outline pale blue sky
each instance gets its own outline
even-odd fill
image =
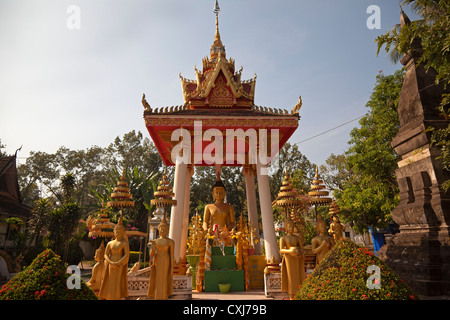
[[[134,129],[149,137],[144,124],[141,97],[144,92],[151,107],[181,105],[183,100],[179,76],[195,79],[194,66],[201,68],[203,57],[207,56],[214,37],[215,23],[212,0],[128,0],[0,0],[0,139],[7,147],[6,151],[12,153],[23,144],[19,157],[26,157],[30,151],[54,152],[63,145],[72,149],[85,149],[93,145],[106,146],[119,136]],[[398,23],[400,18],[399,0],[219,0],[221,11],[219,16],[220,32],[228,56],[235,59],[237,68],[243,67],[243,78],[248,79],[257,74],[255,104],[292,110],[301,94],[303,102],[299,127],[289,141],[294,144],[366,113],[365,105],[375,84],[375,78],[380,70],[389,75],[402,66],[392,64],[384,52],[377,57],[375,39]],[[300,149],[312,163],[322,164],[331,153],[339,154],[347,150],[350,130],[358,125],[356,121],[301,144]],[[381,8],[381,30],[369,30],[365,24],[370,15],[366,11],[371,4]],[[80,30],[67,29],[67,9],[71,4],[80,8]],[[414,19],[408,7],[404,9]]]

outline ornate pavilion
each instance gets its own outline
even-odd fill
[[[186,262],[186,244],[188,236],[190,189],[190,184],[195,166],[216,166],[216,172],[220,178],[220,166],[242,166],[246,184],[249,224],[259,232],[256,194],[255,189],[255,176],[258,184],[261,217],[264,232],[265,252],[267,264],[279,265],[280,259],[275,233],[267,166],[298,127],[301,98],[291,111],[270,107],[261,107],[254,104],[256,76],[248,80],[241,79],[242,67],[236,72],[234,59],[226,57],[226,52],[219,32],[218,5],[216,1],[215,11],[216,17],[215,37],[209,55],[202,60],[203,64],[202,70],[195,69],[195,80],[186,79],[180,75],[181,85],[184,98],[182,105],[176,106],[152,108],[143,95],[142,102],[145,108],[144,115],[146,127],[166,166],[175,166],[174,191],[176,203],[171,209],[169,238],[175,240],[175,261],[182,267]]]

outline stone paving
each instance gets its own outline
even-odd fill
[[[217,292],[204,292],[198,293],[200,292],[193,291],[192,296],[192,300],[274,300],[269,298],[266,298],[263,290],[249,290],[251,291],[239,292],[231,292],[224,294]]]

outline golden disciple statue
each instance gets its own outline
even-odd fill
[[[283,255],[281,269],[281,290],[288,292],[290,299],[294,299],[297,292],[305,277],[303,247],[300,237],[293,234],[294,230],[294,222],[289,219],[285,223],[285,227],[287,234],[280,238],[280,253]]]
[[[151,268],[149,288],[147,293],[147,297],[157,300],[167,300],[173,293],[173,278],[174,256],[174,241],[167,237],[169,230],[169,224],[167,224],[165,214],[162,220],[158,227],[160,237],[157,239],[151,242],[150,258],[153,258],[153,263]]]
[[[128,296],[128,287],[127,274],[129,255],[129,247],[128,238],[125,232],[125,228],[123,225],[123,217],[121,215],[117,224],[114,229],[114,233],[115,239],[109,242],[106,247],[104,256],[105,260],[105,271],[98,298],[100,299],[113,300],[119,300]]]
[[[333,238],[335,242],[336,242],[342,238],[343,238],[345,227],[340,221],[338,216],[337,215],[333,215],[332,218],[333,222],[330,225],[330,227],[328,231],[329,233]]]
[[[326,234],[326,223],[319,214],[318,219],[316,224],[316,228],[319,234],[311,240],[312,252],[314,254],[316,254],[316,266],[320,263],[326,254],[330,251],[333,244],[333,240],[330,236]]]
[[[211,221],[211,226],[218,225],[220,232],[226,225],[229,231],[235,226],[235,217],[234,210],[232,206],[224,202],[225,197],[226,193],[225,187],[220,179],[218,179],[213,187],[212,196],[213,194],[214,203],[206,205],[204,213],[203,224],[203,229],[207,230]]]
[[[97,250],[96,250],[94,258],[97,262],[94,266],[92,270],[92,274],[91,278],[86,284],[98,295],[103,278],[105,269],[105,257],[104,259],[105,249],[104,243],[103,240],[100,246]]]

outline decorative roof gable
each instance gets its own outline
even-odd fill
[[[226,59],[225,48],[222,43],[218,27],[218,17],[216,13],[216,29],[214,41],[211,47],[210,56],[203,59],[203,67],[201,72],[195,67],[196,80],[186,79],[180,75],[184,99],[184,103],[189,105],[191,109],[204,108],[235,108],[240,109],[245,108],[249,108],[253,107],[256,80],[256,76],[252,79],[241,81],[242,69],[235,73],[235,62],[233,58]],[[219,93],[223,93],[224,97],[220,97]],[[217,85],[220,89],[216,88]]]

